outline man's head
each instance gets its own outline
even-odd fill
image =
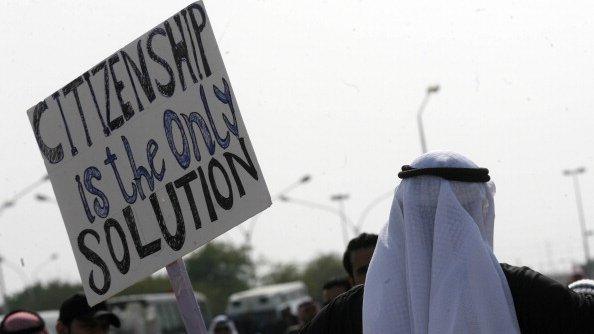
[[[376,245],[378,237],[376,234],[371,234],[363,233],[350,241],[343,256],[343,265],[353,286],[355,285],[364,284],[368,267]]]
[[[58,321],[56,325],[56,329],[59,334],[104,334],[109,332],[109,326],[120,327],[120,321],[116,315],[108,311],[104,302],[91,307],[88,305],[86,297],[81,294],[76,294],[63,302],[60,309]]]
[[[213,333],[216,334],[232,334],[231,328],[230,327],[227,323],[221,322],[222,323],[217,323],[213,330]]]
[[[37,313],[31,311],[17,310],[6,315],[0,324],[0,334],[46,334],[48,333],[43,320]]]
[[[318,311],[318,306],[314,301],[309,298],[299,303],[297,311],[298,315],[299,322],[302,324],[308,323],[310,321],[317,315]]]
[[[341,294],[349,290],[351,286],[348,278],[336,278],[331,280],[324,284],[322,291],[322,296],[323,304],[325,305],[331,302],[335,298]]]
[[[212,321],[210,326],[209,333],[214,334],[238,334],[237,330],[233,322],[230,318],[225,315],[217,315]]]

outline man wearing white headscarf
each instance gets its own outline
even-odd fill
[[[399,176],[404,179],[396,191],[388,224],[381,230],[368,273],[363,305],[363,323],[364,333],[412,333],[416,334],[435,333],[519,333],[512,297],[504,274],[492,251],[494,212],[493,197],[494,185],[489,182],[488,170],[479,168],[469,160],[455,153],[433,152],[422,156],[413,162],[412,166],[405,166]]]
[[[217,315],[212,321],[209,330],[209,334],[239,334],[234,324],[234,322],[225,315]]]
[[[416,159],[411,166],[404,166],[399,174],[403,181],[396,189],[389,220],[380,233],[367,275],[365,286],[360,285],[339,296],[322,310],[302,332],[308,334],[359,333],[370,334],[456,334],[460,333],[509,334],[552,333],[575,334],[594,333],[594,295],[574,292],[561,284],[526,267],[517,267],[499,263],[493,253],[494,202],[493,197],[495,189],[486,169],[480,168],[463,156],[450,152],[430,152]]]
[[[431,152],[416,159],[411,166],[404,166],[398,176],[403,180],[396,190],[388,223],[382,228],[368,272],[363,300],[363,330],[364,334],[411,333],[415,334],[494,333],[594,333],[594,303],[591,296],[578,295],[560,284],[525,267],[519,268],[499,263],[493,253],[494,202],[493,197],[495,189],[486,169],[480,168],[463,156],[450,152]]]

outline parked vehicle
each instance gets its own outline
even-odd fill
[[[38,313],[44,321],[49,334],[57,334],[56,329],[56,324],[58,320],[59,314],[59,310],[47,310],[45,311],[39,311]]]
[[[119,316],[122,322],[121,328],[117,329],[112,329],[109,333],[122,334],[185,334],[184,325],[177,307],[176,299],[173,293],[160,293],[158,294],[145,294],[121,296],[108,299],[107,302],[108,308],[114,313]],[[204,296],[196,292],[194,293],[201,309],[207,327],[211,318]]]
[[[273,326],[281,320],[281,312],[283,309],[290,308],[294,314],[297,302],[308,296],[307,292],[307,288],[303,282],[298,281],[287,283],[260,287],[232,294],[229,298],[226,313],[235,323],[240,333],[254,333],[259,332],[268,333]]]

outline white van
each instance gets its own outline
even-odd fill
[[[44,320],[46,327],[48,330],[49,334],[56,334],[56,326],[59,316],[59,310],[48,310],[44,311],[39,311],[38,313],[43,320]]]
[[[265,331],[268,327],[281,320],[281,311],[285,308],[289,307],[294,311],[296,302],[308,296],[307,292],[307,288],[303,282],[298,281],[294,282],[265,286],[256,288],[232,294],[229,298],[226,313],[235,323],[238,328],[250,332]]]
[[[122,323],[120,329],[112,329],[109,333],[120,334],[185,334],[184,325],[178,310],[176,300],[173,293],[159,293],[157,294],[147,294],[129,295],[110,298],[106,302],[110,311],[119,316]],[[199,293],[195,292],[195,295],[201,309],[204,320],[208,327],[211,317],[207,306],[205,297]]]

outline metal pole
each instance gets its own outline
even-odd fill
[[[580,226],[583,246],[585,263],[585,268],[588,272],[588,266],[590,259],[588,238],[590,234],[586,226],[585,217],[583,209],[581,191],[578,176],[586,171],[585,167],[580,167],[570,170],[564,170],[563,175],[567,176],[571,176],[573,180],[574,189],[575,193],[575,199],[577,207],[578,213],[578,218]]]
[[[340,200],[338,201],[339,205],[339,210],[340,214],[342,231],[343,239],[345,245],[348,245],[349,239],[347,228],[347,224],[345,210],[344,200]]]
[[[421,145],[422,151],[423,154],[427,152],[426,142],[424,128],[422,119],[422,115],[425,108],[428,102],[429,98],[432,93],[437,93],[441,87],[438,85],[433,85],[427,87],[425,95],[417,112],[417,122],[418,126]]]
[[[423,154],[427,152],[426,143],[422,118],[422,114],[430,96],[427,92],[424,97],[417,113],[417,120],[418,126],[421,145],[422,151]]]
[[[2,302],[0,305],[0,312],[4,313],[4,314],[8,313],[7,296],[6,288],[5,283],[2,265],[2,259],[0,256],[0,297],[2,298]]]
[[[344,201],[349,198],[349,194],[335,194],[330,197],[331,200],[334,201],[338,202],[339,207],[339,211],[338,211],[341,222],[342,233],[343,235],[343,240],[345,244],[345,246],[348,245],[349,239],[347,228],[348,223],[346,214],[345,209]],[[353,225],[352,226],[353,228],[357,228]]]
[[[345,222],[347,223],[342,225],[350,227],[355,231],[355,225],[349,218],[345,213],[338,210],[332,206],[318,203],[316,202],[290,197],[284,195],[279,197],[279,200],[284,202],[291,203],[307,207],[321,210],[337,215],[340,219],[341,223]],[[344,231],[343,233],[343,239],[344,237]]]
[[[388,198],[392,198],[394,195],[394,190],[390,190],[370,202],[362,212],[357,223],[355,231],[356,231],[357,235],[359,234],[361,230],[366,218],[372,209],[382,202],[383,201]]]
[[[41,284],[41,280],[38,277],[38,275],[43,268],[50,264],[58,259],[58,254],[56,253],[52,253],[46,260],[35,267],[31,272],[31,276],[32,284],[34,285],[38,283]]]
[[[191,334],[207,334],[207,331],[198,302],[197,302],[183,259],[179,258],[174,262],[166,266],[167,273],[175,295],[180,313],[186,329],[186,333]]]
[[[574,184],[575,195],[578,212],[578,217],[580,225],[582,237],[583,246],[585,259],[585,264],[588,265],[590,258],[590,254],[588,240],[588,232],[586,226],[581,195],[581,192],[577,173],[573,173],[572,176]]]
[[[42,178],[27,186],[18,192],[10,199],[3,201],[0,205],[0,215],[7,209],[13,207],[18,200],[42,184],[49,180],[49,175],[45,174]],[[0,295],[2,298],[3,305],[5,309],[4,311],[8,311],[6,303],[7,299],[6,284],[4,277],[2,268],[2,264],[12,265],[0,256]],[[17,266],[15,266],[10,268],[14,270],[20,275],[22,275],[22,270]],[[28,282],[29,282],[25,274],[25,279],[22,280],[25,285],[25,291],[29,286]],[[33,301],[34,301],[32,293],[32,290],[28,290]]]
[[[0,204],[0,214],[5,210],[8,208],[13,207],[18,200],[48,180],[49,180],[49,176],[47,174],[42,177],[42,178],[26,187],[21,190],[14,195],[11,199],[7,200],[6,200]]]

